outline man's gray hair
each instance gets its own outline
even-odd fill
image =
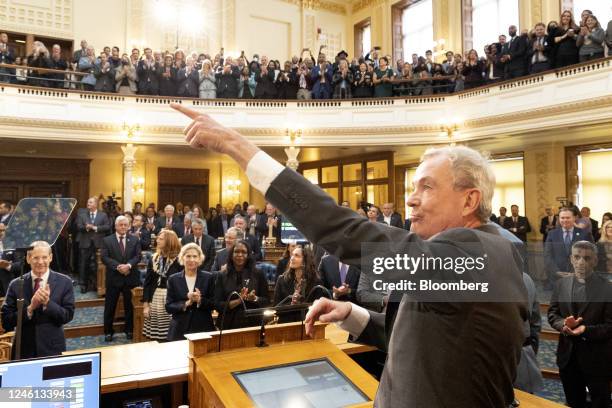
[[[50,256],[52,254],[52,250],[51,246],[48,242],[40,240],[38,241],[36,241],[32,242],[30,246],[32,247],[32,249],[40,247],[42,248],[46,248]]]
[[[572,244],[572,250],[574,249],[578,249],[591,250],[593,254],[593,255],[596,259],[598,254],[598,249],[596,245],[593,243],[589,241],[581,240],[583,241],[576,241],[576,242]]]
[[[164,211],[169,208],[170,208],[174,211],[175,211],[175,207],[173,205],[169,204],[168,204],[164,207]]]
[[[236,227],[230,227],[226,232],[226,234],[229,234],[231,232],[236,234],[236,239],[239,240],[244,239],[244,234],[242,230]]]
[[[129,220],[126,216],[120,215],[115,220],[115,225],[119,225],[117,224],[122,221],[127,221],[129,225]]]
[[[203,220],[199,218],[197,218],[193,217],[191,223],[192,227],[198,225],[203,227],[204,228],[205,228],[205,224]]]
[[[494,191],[496,180],[492,167],[488,161],[488,157],[473,149],[463,146],[446,146],[446,147],[427,149],[420,160],[422,162],[428,159],[440,156],[445,156],[449,158],[454,179],[453,184],[455,190],[462,190],[472,188],[479,190],[481,193],[481,201],[476,215],[483,223],[488,221],[492,212],[492,198]]]
[[[246,224],[246,218],[240,215],[236,215],[235,217],[234,215],[234,224],[235,222],[235,221],[239,219],[245,221]]]

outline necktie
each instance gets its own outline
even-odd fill
[[[340,267],[340,278],[341,284],[344,284],[346,279],[348,269],[348,265],[343,263],[342,263]]]
[[[166,221],[166,227],[170,227],[171,225],[171,218],[167,218]]]
[[[95,219],[95,214],[96,213],[92,212],[90,214],[91,223],[93,224]]]
[[[37,293],[36,292],[40,287],[40,282],[43,280],[40,278],[35,278],[35,281],[33,293]]]
[[[199,247],[200,245],[200,239],[198,238],[196,238],[196,243]]]
[[[124,237],[122,234],[119,238],[119,244],[122,254],[125,255],[125,246],[123,241]]]
[[[571,245],[571,232],[566,230],[564,233],[565,234],[564,241],[565,246],[568,253]]]

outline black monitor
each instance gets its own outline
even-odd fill
[[[100,403],[101,369],[101,356],[99,352],[12,361],[0,363],[0,394],[3,401],[11,400],[15,402],[32,403],[32,407],[62,406],[67,407],[98,407]],[[9,399],[15,395],[18,399]]]
[[[258,408],[290,408],[294,407],[315,408],[338,408],[369,401],[371,400],[360,390],[336,367],[327,358],[304,361],[294,363],[231,373]]]

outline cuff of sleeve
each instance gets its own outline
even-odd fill
[[[368,311],[364,308],[353,303],[351,305],[352,309],[348,317],[344,320],[336,323],[338,327],[348,332],[355,338],[359,337],[363,331],[366,327],[370,319],[370,315]]]
[[[247,165],[246,174],[251,185],[252,185],[258,190],[265,195],[271,184],[278,175],[286,168],[283,166],[266,153],[262,151],[258,151],[251,159]]]

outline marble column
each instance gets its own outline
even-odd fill
[[[133,171],[136,163],[135,156],[138,147],[130,143],[129,142],[126,146],[122,146],[121,148],[124,154],[123,163],[122,161],[123,167],[124,182],[123,185],[123,207],[122,205],[124,211],[131,211],[132,207],[132,183]]]

